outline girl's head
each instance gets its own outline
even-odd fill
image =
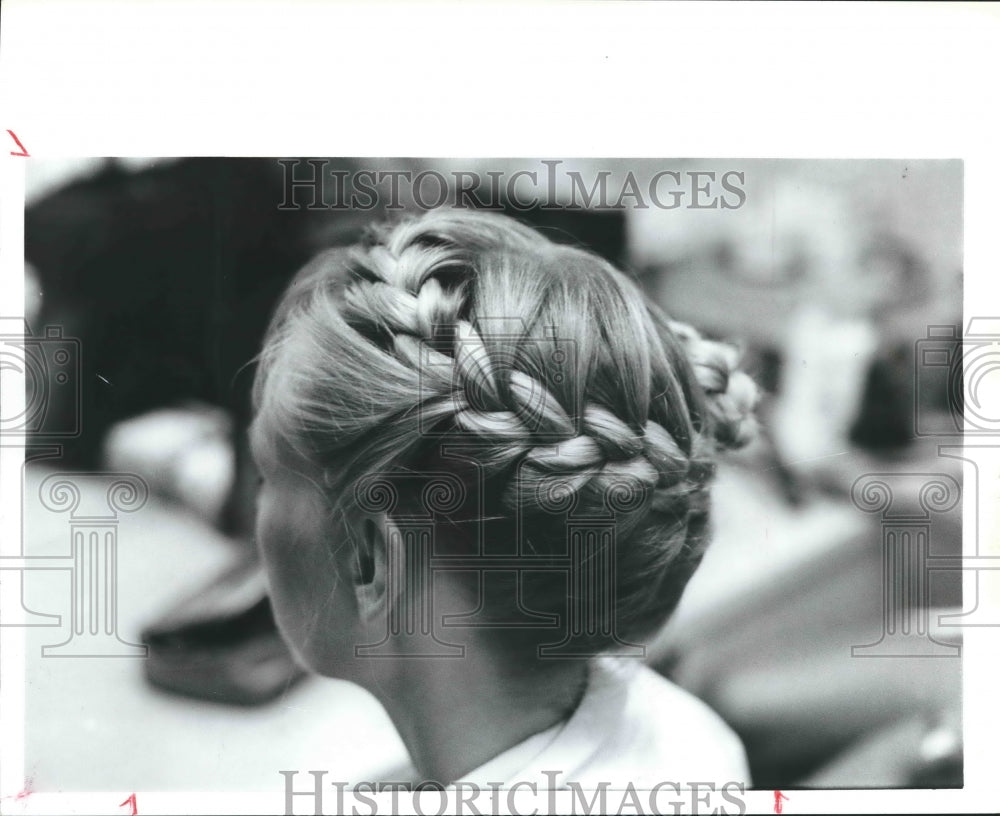
[[[701,338],[692,328],[668,321],[625,275],[587,251],[557,244],[501,215],[433,213],[375,234],[366,245],[325,252],[303,269],[280,303],[261,354],[255,390],[254,452],[264,476],[257,531],[280,627],[304,662],[323,673],[355,677],[354,647],[386,638],[385,613],[423,593],[438,626],[441,616],[475,612],[476,622],[494,624],[477,634],[506,655],[530,658],[540,644],[562,641],[571,609],[585,607],[588,622],[575,641],[596,651],[613,646],[607,632],[626,642],[648,635],[666,620],[703,553],[707,532],[707,492],[717,450],[746,443],[754,428],[755,387],[736,367],[736,350]],[[574,556],[606,563],[592,583],[575,581],[564,565]],[[417,556],[406,530],[426,531],[424,555]],[[558,621],[563,629],[515,625],[528,619]],[[398,577],[430,570],[428,558],[438,559],[432,575],[401,583]],[[461,619],[452,618],[447,640],[461,639]]]

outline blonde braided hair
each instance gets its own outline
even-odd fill
[[[617,537],[617,624],[636,635],[657,626],[669,613],[702,554],[707,532],[707,490],[718,450],[743,445],[753,436],[756,388],[738,368],[737,349],[704,339],[691,326],[667,320],[623,274],[589,252],[555,244],[515,221],[493,214],[434,213],[374,233],[366,245],[323,253],[302,271],[279,306],[266,341],[256,383],[257,447],[276,443],[323,472],[340,507],[360,480],[372,474],[446,467],[472,482],[474,473],[440,454],[443,444],[458,443],[475,449],[476,467],[486,486],[474,514],[497,522],[486,535],[511,536],[511,519],[528,520],[527,547],[535,555],[565,551],[565,515],[614,514]],[[560,597],[542,598],[533,607],[559,606]],[[542,593],[559,593],[550,583]]]

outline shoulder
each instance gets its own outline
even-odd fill
[[[744,747],[734,731],[704,702],[637,661],[603,656],[594,662],[592,677],[594,701],[608,713],[615,712],[614,720],[605,724],[602,751],[594,755],[584,775],[596,781],[595,773],[636,782],[641,780],[651,783],[666,781],[683,784],[693,782],[748,782],[749,774]]]
[[[675,726],[691,726],[701,729],[705,733],[735,735],[719,714],[703,701],[644,664],[622,665],[623,661],[618,661],[613,658],[603,658],[599,670],[618,676],[627,695],[630,707],[639,708],[646,712],[645,722],[649,725],[671,723]]]

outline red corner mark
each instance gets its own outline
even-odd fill
[[[138,814],[137,807],[136,798],[136,794],[132,793],[126,800],[119,804],[119,807],[123,807],[127,805],[131,806],[131,816],[135,816]]]
[[[10,154],[12,156],[29,157],[29,154],[23,145],[13,131],[8,129],[7,132],[20,149],[21,152],[17,152],[11,151]]]
[[[0,797],[3,800],[8,800],[21,801],[26,799],[34,793],[33,784],[34,781],[32,777],[28,777],[25,781],[23,789],[15,795]]]
[[[774,804],[773,808],[775,814],[781,814],[783,811],[783,806],[782,802],[788,800],[788,797],[783,794],[780,790],[774,790]]]

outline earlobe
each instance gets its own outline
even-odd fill
[[[366,621],[385,613],[388,601],[386,593],[387,581],[389,527],[392,523],[388,516],[382,515],[367,517],[362,522],[357,550],[357,566],[354,578],[354,586],[358,611],[361,619]]]

